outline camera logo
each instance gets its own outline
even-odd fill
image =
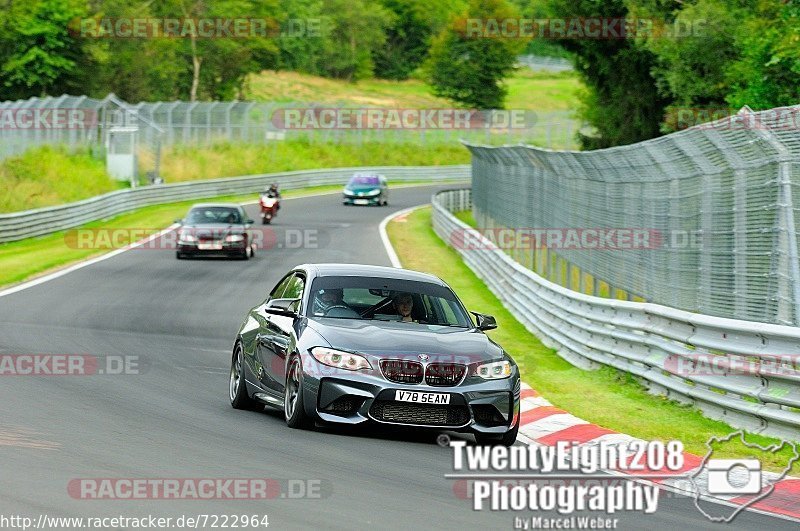
[[[743,429],[722,437],[713,437],[706,442],[707,452],[700,465],[689,478],[692,484],[695,507],[710,521],[720,523],[731,523],[739,513],[770,496],[774,492],[777,483],[784,479],[800,459],[800,452],[796,443],[786,441],[766,446],[762,446],[747,441]],[[740,451],[749,455],[744,458],[730,459],[712,458],[716,450],[728,442],[739,446]],[[786,455],[785,465],[778,459],[780,468],[778,472],[762,471],[762,461],[754,456],[772,454],[771,462],[775,462],[778,455]],[[711,507],[701,505],[701,500],[731,511],[726,515],[713,515]],[[792,455],[778,453],[785,449],[790,450]]]
[[[761,463],[756,459],[710,459],[707,464],[708,472],[708,493],[714,495],[733,495],[756,494],[760,493],[762,488],[761,473]]]

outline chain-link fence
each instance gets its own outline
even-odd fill
[[[302,139],[312,142],[353,143],[408,143],[422,145],[453,143],[464,140],[495,145],[524,142],[554,149],[575,148],[575,136],[581,125],[569,111],[538,113],[522,110],[476,112],[468,119],[459,121],[458,116],[464,110],[452,109],[395,109],[371,106],[356,108],[351,105],[337,105],[316,103],[224,102],[176,102],[139,103],[133,106],[141,114],[164,128],[166,144],[184,144],[207,145],[222,141],[236,141],[255,143]],[[417,123],[426,119],[428,113],[429,123],[416,127]]]
[[[555,149],[575,148],[575,135],[582,126],[568,110],[543,113],[520,110],[473,112],[461,109],[393,109],[382,107],[309,103],[231,102],[148,102],[128,104],[111,95],[101,100],[69,96],[40,98],[0,103],[0,159],[46,144],[62,145],[72,148],[87,147],[101,153],[107,141],[107,134],[110,127],[131,126],[136,128],[140,173],[158,171],[160,147],[179,144],[205,146],[220,142],[273,143],[301,139],[313,143],[410,143],[416,145],[453,144],[463,140],[492,145],[524,143]]]
[[[58,97],[32,98],[25,100],[0,102],[0,159],[20,154],[32,148],[47,145],[63,146],[71,150],[86,148],[96,157],[102,158],[108,146],[108,132],[115,128],[129,128],[137,131],[136,153],[142,174],[158,175],[161,145],[163,130],[146,117],[141,116],[126,103],[111,95],[101,100],[80,96],[64,96]]]
[[[787,124],[781,116],[798,116],[800,107],[753,113],[746,108],[734,117],[637,144],[590,152],[556,152],[523,146],[495,148],[468,144],[473,156],[473,212],[478,226],[493,237],[516,260],[556,283],[584,292],[645,301],[708,315],[782,324],[800,324],[800,268],[797,239],[800,199],[800,136],[796,122]]]

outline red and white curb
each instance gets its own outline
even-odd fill
[[[519,442],[523,444],[553,446],[562,441],[583,446],[593,446],[601,441],[612,442],[627,442],[641,440],[588,422],[554,406],[528,385],[523,383],[521,392]],[[637,471],[637,475],[680,474],[687,478],[656,478],[650,480],[634,479],[649,484],[655,484],[664,489],[691,497],[695,497],[700,487],[700,500],[740,509],[752,500],[753,496],[726,497],[710,496],[707,491],[707,471],[699,471],[704,457],[684,452],[684,466],[680,471],[656,470]],[[746,510],[800,522],[800,478],[787,477],[775,483],[774,491],[763,499],[747,507]],[[780,475],[764,471],[761,478],[770,483]],[[611,475],[624,478],[627,473],[617,470],[603,470]],[[695,479],[697,487],[688,478],[699,473]]]
[[[590,423],[554,406],[526,383],[522,383],[520,411],[521,416],[519,434],[517,440],[521,444],[555,446],[560,440],[582,446],[592,446],[602,441],[623,443],[643,440]],[[629,480],[649,484],[658,485],[661,489],[696,498],[715,504],[725,505],[733,509],[729,512],[735,515],[752,500],[752,496],[720,498],[707,493],[707,471],[700,471],[703,457],[684,452],[684,466],[680,471],[662,470],[637,471],[637,476],[650,475],[684,475],[686,478],[664,478],[642,479],[638,477]],[[776,483],[774,491],[762,500],[748,506],[745,510],[800,522],[800,478],[787,477]],[[379,233],[392,266],[400,269],[402,265],[388,237],[386,225],[396,217],[405,222],[411,212],[427,205],[419,205],[387,215],[380,224]],[[456,495],[461,498],[469,497],[469,486],[466,480],[455,481],[453,488]],[[618,470],[602,470],[610,475],[624,479],[627,474]],[[761,477],[770,483],[778,474],[763,472]],[[687,478],[699,473],[693,482]]]

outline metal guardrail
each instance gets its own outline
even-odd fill
[[[545,344],[574,365],[587,369],[607,365],[634,375],[650,392],[699,407],[705,415],[751,431],[800,442],[800,328],[701,315],[654,304],[607,299],[581,294],[548,281],[516,262],[479,233],[453,216],[451,212],[471,209],[471,190],[453,190],[438,193],[432,198],[434,231],[446,242],[457,250],[467,264],[516,317]],[[459,246],[464,231],[472,231],[468,238],[480,245]]]
[[[354,172],[375,172],[383,174],[391,181],[397,182],[418,180],[449,181],[470,180],[470,168],[467,164],[450,166],[409,166],[342,168],[285,172],[143,187],[112,192],[70,204],[0,215],[0,242],[8,242],[48,234],[83,225],[89,222],[108,218],[146,206],[178,201],[239,194],[257,193],[274,181],[285,190],[332,184],[344,184]]]

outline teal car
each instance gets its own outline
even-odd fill
[[[343,205],[388,205],[388,184],[386,178],[382,175],[377,174],[355,173],[345,186],[343,192]]]

